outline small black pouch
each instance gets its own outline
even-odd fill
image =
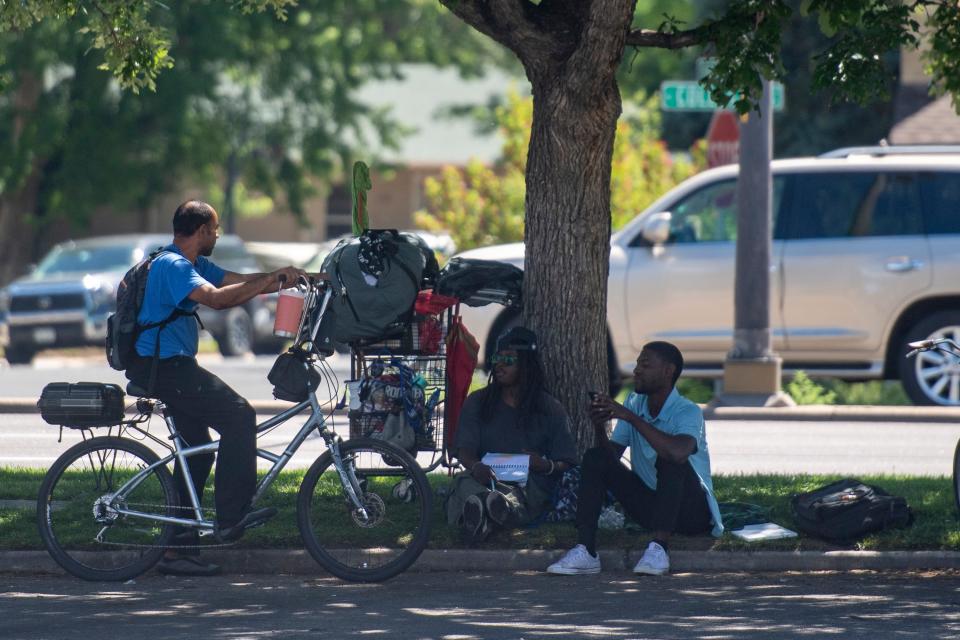
[[[273,394],[276,399],[294,402],[303,402],[308,398],[309,392],[314,390],[319,386],[320,374],[307,362],[306,357],[302,352],[294,351],[288,351],[278,356],[268,375],[268,379],[274,386]]]

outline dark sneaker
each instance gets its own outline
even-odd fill
[[[216,531],[216,538],[221,542],[232,542],[240,539],[246,530],[252,528],[263,525],[268,520],[277,514],[277,509],[270,507],[248,511],[238,523],[221,528],[219,526]]]
[[[485,505],[487,514],[489,518],[502,527],[506,527],[510,516],[510,505],[506,497],[498,491],[491,491],[485,497]]]
[[[194,555],[186,556],[179,555],[173,558],[163,558],[157,565],[157,570],[162,574],[167,575],[192,577],[193,576],[203,577],[216,575],[221,572],[221,568],[218,564],[204,562]]]
[[[488,520],[484,511],[484,503],[479,495],[472,495],[467,498],[464,505],[462,515],[463,526],[468,542],[481,542],[487,538],[492,530]]]

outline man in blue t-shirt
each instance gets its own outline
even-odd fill
[[[629,515],[652,532],[652,540],[634,569],[637,574],[661,575],[669,571],[668,544],[672,533],[722,535],[723,527],[713,489],[703,415],[699,407],[679,394],[675,387],[683,367],[683,357],[675,345],[665,342],[650,342],[642,349],[633,372],[635,390],[622,406],[604,394],[592,394],[591,418],[596,429],[597,447],[587,451],[583,458],[576,522],[579,543],[546,570],[551,574],[573,575],[600,572],[600,562],[595,549],[596,530],[604,499],[609,490]],[[620,457],[629,446],[632,470],[620,463]],[[618,421],[611,437],[607,437],[606,424],[612,418]]]
[[[185,312],[161,328],[145,330],[136,342],[137,357],[125,373],[130,380],[145,388],[154,375],[153,395],[165,403],[172,414],[177,430],[189,447],[211,442],[208,427],[216,430],[220,436],[215,486],[217,537],[224,542],[238,539],[246,528],[260,524],[275,513],[274,509],[251,509],[251,500],[256,486],[256,415],[249,403],[216,376],[200,367],[196,360],[199,332],[194,312],[199,303],[218,310],[241,305],[261,293],[277,291],[283,282],[292,287],[303,272],[290,266],[270,273],[240,274],[226,271],[209,260],[220,234],[218,213],[208,203],[192,200],[179,205],[173,217],[174,240],[151,264],[138,321],[142,325],[164,321],[176,310]],[[184,548],[168,550],[158,567],[161,572],[178,575],[211,575],[219,571],[218,565],[203,563],[192,549],[197,543],[197,530],[185,530],[175,536],[175,545]],[[214,462],[214,454],[189,457],[188,464],[197,498],[202,498],[204,486]],[[191,505],[190,494],[178,461],[175,470],[182,505]]]

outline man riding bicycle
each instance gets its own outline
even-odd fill
[[[291,266],[268,273],[240,274],[227,271],[208,260],[220,235],[218,214],[211,205],[193,199],[178,206],[173,217],[174,240],[152,261],[137,322],[141,326],[162,322],[176,312],[180,314],[167,324],[141,331],[136,343],[136,357],[126,372],[127,378],[143,388],[152,387],[152,395],[166,404],[173,416],[177,429],[189,447],[211,442],[208,427],[220,433],[219,461],[215,477],[216,539],[225,542],[238,540],[247,528],[261,524],[276,513],[275,508],[250,509],[256,483],[256,414],[248,402],[220,379],[197,364],[199,329],[194,313],[199,303],[218,310],[241,305],[260,294],[277,291],[284,286],[294,286],[303,272]],[[196,530],[183,531],[174,538],[175,544],[194,549],[168,550],[157,569],[164,573],[176,575],[212,575],[219,572],[218,565],[201,562],[195,547],[199,539]],[[202,499],[203,487],[214,463],[214,454],[190,456],[188,463],[197,497]],[[190,504],[189,492],[179,461],[175,468],[181,504]]]

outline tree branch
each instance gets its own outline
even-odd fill
[[[528,10],[529,0],[439,0],[445,7],[467,24],[514,52],[521,60],[525,60],[525,53],[533,49],[550,48],[554,47],[554,42],[550,35],[545,33],[529,20],[526,11]]]
[[[711,41],[714,36],[716,23],[710,23],[693,29],[668,33],[660,31],[647,29],[639,29],[632,31],[627,35],[626,42],[627,46],[672,49],[678,49],[703,44]]]

